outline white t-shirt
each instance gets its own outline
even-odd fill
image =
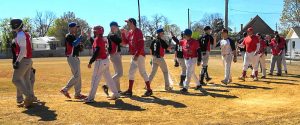
[[[223,55],[227,55],[232,53],[232,49],[231,48],[229,39],[224,40],[226,39],[222,39],[220,42],[221,54]]]

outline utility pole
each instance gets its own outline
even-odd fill
[[[190,22],[190,9],[188,7],[188,28],[191,29]]]
[[[141,23],[140,10],[140,0],[138,0],[138,16],[139,20],[138,18],[139,24],[139,28],[141,28]]]
[[[229,0],[225,0],[225,28],[228,29],[228,6]]]

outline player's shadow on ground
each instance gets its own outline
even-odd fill
[[[268,81],[260,80],[267,84],[278,84],[291,85],[299,85],[295,83],[290,83],[290,81],[283,82],[273,81]],[[293,81],[292,80],[292,82],[293,82]]]
[[[184,94],[179,91],[180,90],[167,91],[169,92],[165,91],[161,91],[159,92],[164,92],[177,94],[189,96],[210,96],[214,98],[223,98],[230,99],[239,98],[236,96],[232,95],[228,95],[216,93],[214,92],[229,92],[229,90],[225,90],[213,89],[209,88],[205,89],[205,88],[201,90],[196,90],[200,93],[190,93],[192,92],[184,93]]]
[[[186,108],[187,106],[185,104],[171,100],[163,99],[159,98],[155,96],[151,96],[152,98],[145,97],[145,98],[137,96],[132,96],[130,99],[141,102],[148,103],[154,103],[164,106],[168,106],[168,105],[172,106],[176,108]]]
[[[300,75],[298,74],[290,74],[283,76],[286,77],[291,77],[296,78],[300,78]]]
[[[49,106],[48,108],[45,104],[45,102],[41,102],[37,104],[34,104],[33,106],[22,112],[23,113],[27,114],[31,116],[36,116],[40,117],[39,121],[53,121],[57,119],[56,116],[57,118],[57,114],[55,112],[57,111],[53,110],[49,110]]]
[[[265,78],[260,80],[262,80],[266,79],[273,80],[281,80],[285,81],[298,82],[298,80],[290,79],[279,78],[273,77],[269,77]]]
[[[222,87],[228,88],[232,88],[247,89],[259,89],[270,90],[273,88],[268,87],[264,87],[251,85],[247,85],[238,83],[231,83],[227,85],[216,84],[212,83],[213,86]]]
[[[102,102],[86,103],[86,104],[91,106],[101,108],[105,108],[115,110],[120,110],[135,111],[142,111],[146,110],[140,107],[141,106],[137,106],[130,104],[126,103],[122,100],[121,99],[117,99],[115,102],[115,104],[111,104],[108,102]]]

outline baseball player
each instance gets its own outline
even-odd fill
[[[242,48],[238,47],[241,55],[242,59],[244,59],[245,52],[245,48]],[[241,44],[247,36],[247,34],[245,31],[243,34],[243,38],[238,41],[238,44]]]
[[[129,19],[125,21],[130,29],[130,30],[128,33],[125,29],[121,30],[122,32],[122,43],[125,44],[129,44],[129,50],[131,55],[133,55],[131,61],[129,71],[129,86],[128,90],[120,94],[127,96],[132,96],[132,90],[134,82],[135,74],[138,68],[140,74],[143,78],[145,82],[147,90],[143,96],[150,96],[153,94],[152,90],[150,86],[149,78],[146,72],[145,65],[145,58],[144,45],[144,41],[142,31],[138,28],[136,26],[136,20],[133,18],[129,18]]]
[[[21,19],[12,19],[10,22],[11,27],[14,32],[16,32],[15,42],[14,55],[16,58],[13,64],[13,68],[14,68],[12,81],[16,87],[19,92],[19,94],[21,94],[25,95],[25,99],[23,103],[26,108],[32,105],[33,102],[36,101],[36,98],[33,91],[33,87],[30,78],[32,70],[32,65],[33,63],[31,57],[32,59],[32,51],[30,39],[30,35],[27,33],[23,31],[23,23]]]
[[[104,29],[102,26],[95,26],[93,29],[96,36],[96,37],[93,43],[93,55],[89,62],[88,67],[89,68],[91,68],[92,63],[95,62],[94,70],[92,78],[91,87],[90,93],[89,93],[88,97],[83,100],[87,103],[91,103],[95,101],[94,100],[98,86],[102,76],[103,76],[106,82],[113,94],[111,97],[112,100],[118,99],[120,95],[119,94],[115,83],[111,76],[109,69],[109,66],[110,62],[108,58],[108,41],[103,37]]]
[[[94,35],[95,36],[91,37],[91,33],[89,31],[88,34],[88,38],[93,46],[94,40],[96,37],[95,32]],[[105,83],[102,87],[104,93],[109,97],[108,87]]]
[[[237,60],[236,50],[235,43],[231,38],[230,39],[228,35],[228,31],[227,29],[223,29],[222,32],[222,40],[219,41],[215,46],[215,47],[219,47],[221,48],[221,52],[223,63],[225,70],[225,76],[224,80],[221,81],[222,83],[227,85],[228,84],[231,82],[232,82],[231,69],[231,63],[233,60],[234,64]]]
[[[165,51],[166,49],[170,49],[170,48],[164,39],[164,31],[163,29],[159,29],[156,31],[157,35],[157,39],[153,40],[150,46],[150,53],[152,56],[152,68],[151,72],[149,76],[149,79],[150,83],[151,83],[157,71],[158,67],[158,65],[161,69],[163,73],[165,82],[165,90],[168,91],[172,90],[172,88],[170,85],[169,79],[169,75],[167,65],[163,57],[164,57]]]
[[[205,33],[199,40],[200,46],[201,46],[202,62],[202,69],[200,75],[200,84],[202,85],[206,85],[205,81],[204,83],[204,78],[205,78],[207,82],[211,80],[210,76],[209,78],[208,70],[208,66],[209,54],[211,49],[211,45],[214,43],[216,43],[216,38],[213,38],[211,35],[212,29],[208,26],[207,25],[204,29]]]
[[[256,34],[259,39],[260,44],[260,48],[258,56],[259,56],[259,59],[258,60],[262,70],[262,77],[261,77],[262,79],[266,78],[266,66],[265,62],[266,64],[265,55],[265,51],[267,46],[265,41],[260,33],[258,33]],[[254,77],[255,73],[253,71],[252,73],[252,77]]]
[[[254,72],[254,76],[253,80],[256,81],[258,81],[258,61],[259,57],[258,55],[260,52],[260,44],[259,40],[257,36],[253,34],[253,28],[251,27],[247,29],[247,33],[248,35],[240,45],[239,43],[239,47],[245,48],[246,49],[246,53],[245,53],[242,76],[238,78],[241,80],[245,81],[246,74],[249,64],[252,64]]]
[[[177,61],[178,65],[180,65],[181,69],[181,73],[179,86],[182,87],[183,87],[183,82],[185,81],[186,77],[186,67],[185,62],[183,56],[182,47],[179,43],[179,41],[174,35],[172,31],[171,33],[173,41],[177,42],[176,43],[175,52],[176,59],[175,60],[175,65]],[[181,36],[181,40],[183,40],[184,33],[182,31]]]
[[[183,47],[183,53],[185,61],[186,67],[187,65],[187,69],[186,71],[187,75],[184,83],[184,87],[179,91],[182,93],[186,93],[188,92],[189,84],[192,77],[197,83],[196,82],[197,86],[196,89],[201,89],[202,87],[195,73],[195,67],[196,63],[199,67],[200,66],[201,60],[201,52],[200,48],[199,43],[198,41],[192,38],[191,39],[192,32],[190,29],[186,29],[184,32],[184,40],[182,40],[178,43]]]
[[[271,62],[271,66],[269,75],[273,75],[274,68],[275,66],[275,62],[277,65],[277,75],[280,76],[282,75],[281,66],[282,59],[282,55],[284,50],[285,44],[286,43],[284,39],[285,38],[280,37],[277,31],[275,31],[275,36],[271,41],[269,45],[271,47],[272,53]]]
[[[15,38],[17,34],[14,32],[13,31],[14,37],[13,41],[12,39],[11,50],[13,56],[12,59],[12,63],[13,65],[16,61],[17,59],[16,50],[17,52],[17,47]],[[34,88],[35,76],[36,69],[32,68],[31,67],[30,78],[32,90]],[[17,89],[17,97],[16,95],[17,102],[18,104],[22,104],[24,100],[24,99],[23,95],[21,91]],[[39,101],[38,100],[35,96],[34,99],[35,101]],[[34,94],[34,91],[33,92]]]
[[[123,75],[123,70],[121,52],[121,45],[120,45],[122,41],[121,34],[119,27],[120,27],[117,22],[111,22],[110,24],[111,32],[107,35],[109,46],[108,50],[110,55],[110,59],[113,64],[114,69],[115,73],[112,78],[115,82],[117,86],[117,89],[119,93],[121,92],[120,87],[120,79]]]
[[[75,94],[74,98],[77,99],[82,99],[86,98],[86,96],[81,94],[81,75],[80,66],[79,53],[81,50],[80,41],[81,41],[84,34],[84,32],[81,32],[81,37],[80,35],[77,39],[76,36],[76,34],[79,26],[77,26],[77,24],[73,22],[72,22],[68,24],[69,29],[69,33],[67,35],[66,33],[65,42],[65,55],[66,53],[68,63],[71,69],[72,75],[71,79],[68,81],[67,85],[60,90],[61,93],[68,98],[72,98],[71,97],[68,92],[69,89],[74,86],[75,90]]]

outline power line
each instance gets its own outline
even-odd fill
[[[282,13],[274,12],[261,12],[255,11],[257,12],[253,11],[249,11],[234,9],[230,8],[231,11],[234,11],[247,13],[260,14],[280,14]]]

